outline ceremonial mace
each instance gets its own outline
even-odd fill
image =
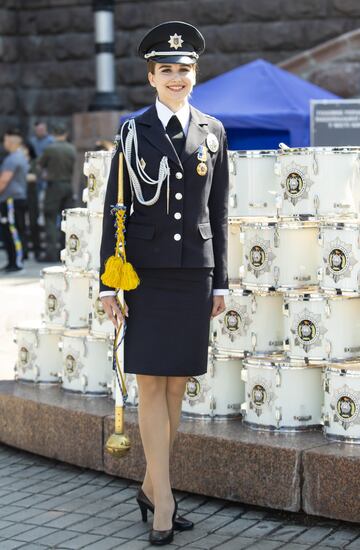
[[[124,204],[123,189],[123,154],[121,151],[119,155],[118,176],[118,191],[117,204],[112,208],[111,213],[115,215],[116,239],[115,253],[107,260],[104,273],[101,278],[102,282],[106,285],[121,290],[131,290],[137,287],[140,281],[132,265],[126,260],[125,243],[125,222],[126,208]],[[130,439],[124,432],[124,411],[127,395],[125,382],[121,367],[121,362],[123,365],[123,346],[121,346],[124,336],[126,328],[125,317],[125,310],[117,294],[117,300],[123,315],[123,322],[117,327],[113,351],[114,355],[113,362],[115,373],[115,432],[110,436],[105,445],[105,450],[114,456],[119,457],[124,456],[131,447]],[[121,351],[122,357],[120,362],[118,358],[119,348]]]

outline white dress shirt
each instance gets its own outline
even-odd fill
[[[172,116],[175,114],[179,120],[183,129],[185,136],[186,136],[188,131],[190,119],[190,107],[188,102],[179,110],[175,113],[165,105],[157,98],[156,101],[156,106],[157,114],[165,130],[168,123]],[[213,289],[213,295],[225,295],[229,293],[229,289]],[[100,297],[115,295],[115,291],[103,291],[99,293]]]

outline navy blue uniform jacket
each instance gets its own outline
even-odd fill
[[[226,134],[221,122],[191,107],[190,123],[184,148],[179,158],[158,117],[154,104],[147,111],[135,118],[138,140],[138,158],[145,162],[145,170],[150,177],[157,180],[160,161],[165,154],[168,158],[170,175],[169,215],[166,211],[166,179],[163,184],[159,200],[152,206],[143,205],[132,195],[125,160],[124,163],[124,203],[127,209],[126,228],[126,251],[127,259],[135,268],[191,268],[214,267],[213,288],[228,289],[227,260],[228,188],[229,184]],[[121,148],[120,144],[112,161],[105,200],[101,252],[101,276],[106,259],[114,253],[115,239],[114,218],[110,214],[111,206],[117,203],[118,175],[118,158]],[[199,146],[206,145],[206,138],[209,133],[215,134],[220,145],[216,152],[207,151],[207,172],[204,176],[197,174],[197,167],[200,162],[197,157]],[[148,201],[154,194],[157,186],[146,184],[139,179],[144,197]],[[100,280],[100,290],[113,290],[105,286]],[[131,166],[135,167],[134,153]]]

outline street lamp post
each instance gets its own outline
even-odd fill
[[[114,8],[115,0],[93,0],[93,5],[95,29],[96,78],[96,92],[92,101],[89,107],[89,111],[112,111],[124,109],[115,89],[115,72],[114,53],[115,49],[114,38]]]

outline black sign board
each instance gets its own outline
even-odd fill
[[[360,146],[360,99],[355,99],[351,100],[311,100],[311,146]]]

